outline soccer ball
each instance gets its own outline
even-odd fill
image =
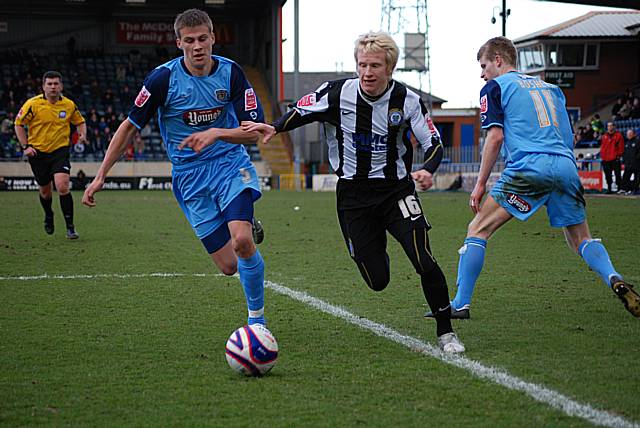
[[[229,365],[232,369],[247,376],[260,376],[265,374],[275,365],[278,354],[278,345],[276,340],[270,331],[263,324],[254,324],[241,327],[234,331],[229,338],[226,344],[226,358]]]

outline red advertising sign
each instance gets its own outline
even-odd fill
[[[602,191],[603,187],[603,178],[602,171],[578,171],[579,173],[581,183],[585,190],[593,190]]]
[[[120,21],[116,23],[116,41],[121,44],[154,45],[175,44],[175,38],[174,34],[173,23],[167,22],[138,22]],[[216,44],[234,44],[235,38],[233,27],[230,23],[216,23],[214,30]]]

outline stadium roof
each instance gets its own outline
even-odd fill
[[[567,3],[589,5],[595,6],[610,7],[630,9],[636,9],[640,8],[638,0],[543,0],[545,1],[549,1],[561,3]]]
[[[613,11],[591,12],[576,18],[516,39],[514,43],[522,43],[527,41],[543,39],[602,38],[622,38],[637,39],[640,28],[640,11],[627,10],[629,11]]]

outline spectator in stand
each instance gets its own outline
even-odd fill
[[[100,116],[99,119],[98,126],[98,130],[99,128],[100,132],[103,132],[106,127],[107,129],[108,125],[106,119],[104,116]]]
[[[14,132],[13,125],[14,127],[14,116],[13,112],[9,112],[7,116],[0,123],[0,145],[3,143],[8,142]]]
[[[132,104],[135,98],[135,94],[131,93],[130,88],[129,86],[125,84],[122,89],[120,96],[121,101],[124,106],[128,106]]]
[[[601,136],[604,132],[604,125],[601,119],[600,118],[599,114],[595,114],[592,118],[590,123],[593,132],[593,136],[594,140],[598,140],[599,141]]]
[[[99,128],[93,128],[92,133],[88,134],[90,135],[91,150],[96,157],[103,157],[106,144],[105,145],[105,140]]]
[[[105,127],[102,133],[103,137],[107,142],[111,141],[113,134],[110,129],[112,128],[108,127]]]
[[[579,129],[580,134],[581,132],[580,140],[584,142],[592,142],[596,139],[594,139],[594,134],[593,129],[589,126],[581,126]]]
[[[99,122],[97,114],[93,108],[91,113],[90,111],[89,119],[87,121],[87,127],[93,132],[94,129],[98,129]]]
[[[632,100],[627,100],[624,104],[620,109],[617,116],[617,120],[625,120],[629,119],[631,114],[632,108]]]
[[[134,146],[133,141],[129,141],[126,146],[125,149],[123,156],[124,160],[129,161],[135,160],[134,159]]]
[[[640,143],[633,129],[628,129],[626,135],[626,139],[623,159],[625,168],[621,188],[628,195],[635,194],[638,190],[640,182],[639,176],[640,174]],[[633,180],[631,180],[631,176],[633,176]]]
[[[145,158],[144,150],[145,146],[144,141],[140,133],[141,132],[137,132],[134,137],[133,145],[134,153],[134,159],[137,160],[144,160]]]
[[[620,159],[624,153],[624,139],[621,133],[615,129],[615,126],[613,122],[607,122],[607,132],[602,136],[601,141],[600,155],[602,162],[602,166],[607,184],[607,193],[609,194],[614,193],[612,188],[613,180],[612,173],[615,173],[615,182],[617,187],[619,188],[621,184],[621,166]]]
[[[611,113],[612,119],[610,120],[616,121],[620,110],[624,104],[624,100],[621,96],[612,107]]]

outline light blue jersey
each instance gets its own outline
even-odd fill
[[[159,66],[147,76],[129,114],[129,120],[139,129],[147,124],[156,113],[161,135],[169,158],[172,163],[173,187],[174,194],[199,239],[205,239],[231,220],[251,220],[253,209],[250,205],[239,211],[234,211],[232,218],[225,210],[244,190],[250,190],[251,202],[260,198],[260,187],[257,175],[246,150],[242,144],[234,144],[219,140],[197,153],[189,147],[178,149],[182,141],[193,133],[213,128],[233,129],[238,127],[241,121],[264,122],[264,114],[259,101],[240,67],[234,62],[223,57],[213,56],[213,66],[208,76],[193,76],[185,66],[183,57],[177,58]],[[224,244],[228,234],[224,234],[215,243],[206,246],[211,253]]]
[[[544,82],[538,78],[515,72],[510,72],[489,81],[481,91],[480,99],[482,128],[487,129],[493,126],[503,127],[504,139],[502,154],[506,163],[514,162],[531,153],[541,153],[561,155],[574,159],[573,150],[573,133],[568,114],[565,107],[565,98],[562,92],[557,86]]]
[[[201,161],[219,156],[224,156],[226,152],[234,150],[246,152],[243,145],[219,141],[203,150],[198,154],[190,148],[178,149],[178,145],[191,134],[214,127],[219,128],[232,129],[238,127],[241,121],[249,121],[264,122],[264,117],[261,105],[240,67],[234,62],[223,57],[213,56],[214,64],[209,76],[193,76],[185,66],[183,57],[177,58],[159,66],[147,76],[141,89],[129,114],[129,120],[140,129],[157,113],[160,131],[169,158],[174,165],[181,165],[188,162]]]
[[[577,171],[573,150],[573,132],[565,106],[565,97],[557,86],[544,82],[538,78],[515,72],[509,72],[488,82],[482,90],[480,100],[482,127],[486,129],[496,126],[503,128],[504,140],[501,152],[507,166],[491,191],[491,196],[512,215],[521,220],[526,220],[540,208],[546,206],[550,224],[555,227],[564,227],[581,223],[586,219],[584,193]]]

